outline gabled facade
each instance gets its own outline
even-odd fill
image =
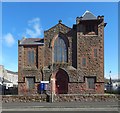
[[[18,81],[19,83],[18,88],[19,94],[35,94],[39,93],[38,88],[41,81],[49,81],[48,88],[49,89],[55,94],[73,94],[96,93],[104,93],[104,28],[106,24],[105,22],[104,24],[104,16],[101,16],[95,17],[91,12],[87,11],[80,17],[76,17],[76,24],[74,24],[72,28],[66,26],[66,25],[62,24],[62,21],[60,20],[57,25],[54,26],[46,31],[44,31],[44,38],[24,38],[18,42],[18,51],[19,49],[18,56],[18,76]]]

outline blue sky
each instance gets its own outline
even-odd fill
[[[74,24],[75,24],[76,18],[78,16],[80,16],[87,10],[91,11],[95,16],[102,15],[104,15],[105,21],[108,24],[105,28],[105,32],[104,37],[105,35],[104,44],[104,50],[105,48],[104,55],[105,61],[104,65],[105,67],[104,71],[105,73],[105,77],[109,77],[109,72],[111,69],[111,75],[114,79],[118,77],[118,3],[112,2],[111,4],[110,2],[104,3],[100,2],[92,3],[84,2],[86,3],[79,2],[81,3],[64,3],[44,3],[40,2],[36,3],[32,2],[24,3],[26,2],[20,3],[21,2],[15,3],[13,2],[9,3],[5,2],[3,3],[2,4],[2,61],[0,57],[0,64],[4,64],[5,68],[13,71],[18,71],[18,40],[22,39],[22,37],[38,37],[43,38],[44,36],[44,30],[46,30],[58,23],[58,20],[62,19],[62,23],[70,27]]]

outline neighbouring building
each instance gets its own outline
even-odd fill
[[[14,84],[13,85],[13,86],[18,87],[18,72],[14,72],[9,70],[5,70],[7,71],[7,78],[6,79]]]
[[[10,94],[8,95],[13,94],[18,94],[18,74],[19,73],[15,72],[5,69],[3,65],[0,65],[0,96],[2,94],[3,95]]]
[[[58,24],[45,31],[44,32],[44,38],[24,38],[18,41],[18,93],[21,94],[38,94],[39,86],[40,82],[43,81],[48,81],[48,88],[50,91],[51,89],[54,94],[83,94],[90,93],[103,94],[104,92],[104,28],[106,25],[106,23],[104,23],[104,16],[97,16],[99,17],[94,16],[91,12],[87,11],[80,17],[76,17],[76,24],[73,24],[73,27],[71,28],[63,24],[61,20],[59,20]]]
[[[19,73],[15,72],[5,69],[3,65],[0,65],[0,84],[3,85],[3,84],[10,87],[14,87],[12,86],[18,87],[18,74]],[[10,85],[9,86],[9,84],[10,84]]]
[[[108,81],[105,85],[105,89],[104,89],[106,93],[118,93],[119,95],[120,91],[120,79],[119,78],[117,79],[111,79],[110,77],[109,83]]]

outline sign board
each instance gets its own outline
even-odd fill
[[[41,81],[41,83],[49,83],[49,81]]]

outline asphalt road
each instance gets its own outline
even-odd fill
[[[2,103],[2,111],[118,111],[118,108],[120,108],[120,104],[119,106],[118,102],[74,102],[64,103],[66,102],[62,103],[64,102],[56,103],[47,103],[33,102],[35,103],[31,102],[33,103]]]

